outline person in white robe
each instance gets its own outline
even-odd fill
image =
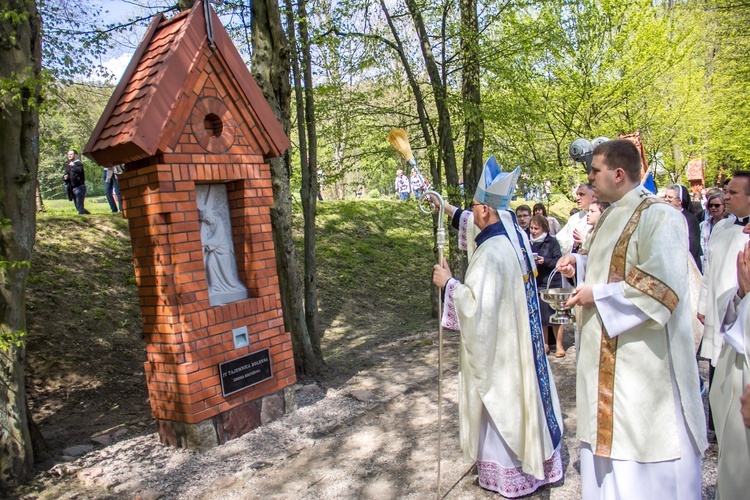
[[[542,486],[562,480],[563,470],[560,449],[563,427],[558,397],[545,354],[538,308],[532,308],[535,319],[533,328],[529,310],[530,285],[535,287],[530,246],[524,232],[515,223],[512,213],[506,210],[520,169],[510,174],[502,174],[492,156],[487,163],[469,212],[446,204],[446,210],[460,230],[460,243],[471,254],[464,283],[452,278],[447,263],[435,266],[433,279],[436,285],[445,289],[444,327],[460,329],[459,416],[460,442],[465,460],[476,461],[479,485],[510,498],[529,495]]]
[[[750,431],[743,420],[742,405],[743,390],[750,384],[750,293],[750,245],[747,241],[747,235],[743,235],[746,241],[742,251],[737,254],[735,279],[735,286],[725,292],[721,298],[728,303],[722,322],[720,334],[725,340],[717,362],[709,397],[713,415],[719,451],[718,455],[716,495],[717,500],[726,499],[747,498],[750,487]]]
[[[576,193],[577,206],[580,210],[580,212],[573,214],[565,225],[555,236],[560,246],[563,255],[570,253],[578,249],[581,243],[586,237],[591,229],[587,222],[587,213],[592,202],[596,200],[592,187],[585,183],[578,186]]]
[[[595,149],[589,176],[598,200],[614,203],[597,222],[592,235],[584,245],[585,255],[567,255],[558,260],[558,268],[568,278],[577,277],[578,285],[567,305],[583,307],[577,370],[577,436],[581,443],[580,464],[583,499],[701,498],[701,455],[707,447],[706,426],[695,360],[688,285],[688,254],[686,231],[681,214],[654,196],[640,184],[641,162],[637,148],[627,139],[603,142]]]
[[[705,325],[700,355],[711,360],[712,367],[716,365],[722,346],[722,337],[719,332],[728,304],[718,299],[722,297],[727,298],[726,292],[737,287],[736,271],[736,260],[732,257],[741,251],[749,237],[742,232],[750,211],[750,172],[735,172],[733,179],[729,182],[725,199],[725,210],[732,215],[716,223],[711,233],[706,252],[706,264],[698,306],[698,318]]]
[[[744,221],[750,214],[750,172],[735,172],[733,179],[728,183],[726,195],[722,197],[725,211],[732,215],[715,223],[706,248],[704,273],[697,308],[697,318],[703,325],[703,336],[698,355],[710,361],[709,382],[713,382],[714,372],[723,344],[723,337],[720,333],[722,321],[726,313],[730,298],[737,286],[736,259],[730,257],[741,251],[749,237],[743,233]],[[714,430],[712,412],[710,416],[709,429]]]

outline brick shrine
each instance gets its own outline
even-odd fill
[[[124,216],[128,219],[147,350],[145,369],[150,402],[163,444],[201,449],[220,444],[296,409],[291,385],[296,382],[291,340],[284,328],[270,217],[273,200],[270,170],[265,161],[281,155],[291,144],[215,13],[211,10],[214,47],[209,40],[203,2],[198,1],[192,9],[168,19],[161,15],[155,16],[83,152],[101,166],[124,165],[119,179]],[[223,195],[230,241],[236,263],[235,275],[246,292],[246,298],[217,304],[208,286],[204,220],[200,219],[197,192],[214,189]],[[221,371],[226,375],[247,368],[251,363],[235,368],[231,364],[253,356],[271,372],[262,379],[232,392],[221,386],[229,377],[219,375],[220,363],[232,368]]]

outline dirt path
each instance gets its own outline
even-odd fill
[[[436,490],[437,408],[436,332],[412,336],[381,347],[385,361],[359,373],[338,388],[324,390],[311,383],[297,388],[299,411],[222,446],[201,454],[161,446],[155,433],[124,439],[97,449],[72,462],[56,464],[41,487],[44,492],[28,494],[24,498],[108,498],[179,499],[310,498],[435,498]],[[461,460],[457,426],[457,334],[446,330],[441,492],[448,498],[500,498],[476,485],[476,474]],[[565,430],[562,448],[565,480],[555,486],[543,488],[530,498],[579,499],[578,444],[575,438],[574,384],[575,356],[572,346],[564,359],[550,359],[562,405]],[[704,498],[713,498],[715,451],[714,444],[704,460]]]

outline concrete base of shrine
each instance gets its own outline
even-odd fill
[[[297,409],[295,392],[293,388],[288,386],[283,389],[255,400],[244,403],[203,421],[196,423],[189,423],[157,419],[159,436],[161,441],[165,445],[201,451],[209,449],[241,436],[258,427],[269,423]]]

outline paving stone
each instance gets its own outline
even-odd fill
[[[84,455],[94,449],[94,445],[74,445],[76,446],[71,446],[64,449],[62,453],[67,456],[76,457]]]
[[[120,437],[125,435],[129,433],[129,429],[127,428],[119,428],[121,429],[117,429],[113,434],[114,437]]]
[[[374,395],[371,391],[363,390],[351,391],[351,396],[355,399],[361,402],[366,402],[370,401],[374,399]]]
[[[110,436],[108,435],[99,435],[101,436],[96,436],[91,438],[91,442],[92,441],[103,446],[108,446],[111,444],[112,440]]]
[[[261,411],[261,423],[265,425],[283,416],[284,412],[283,407],[284,400],[276,393],[274,394],[268,395],[262,398]]]
[[[113,493],[134,493],[138,491],[143,489],[144,485],[142,481],[135,479],[117,485],[113,487]]]
[[[137,500],[157,500],[165,494],[163,492],[155,489],[146,489],[138,494]]]
[[[322,392],[322,389],[316,384],[308,384],[303,386],[302,386],[298,389],[300,392],[309,393],[315,393]]]
[[[234,476],[223,476],[218,478],[211,483],[211,489],[223,489],[228,488],[232,486],[237,482],[238,478]]]

